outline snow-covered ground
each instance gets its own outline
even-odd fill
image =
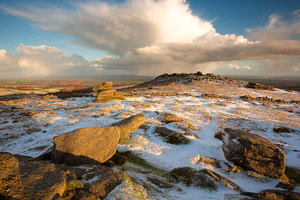
[[[250,175],[246,172],[230,172],[208,165],[193,162],[193,158],[200,154],[217,160],[222,163],[231,163],[225,159],[222,149],[222,141],[215,139],[214,134],[225,127],[229,127],[241,129],[257,134],[280,146],[286,154],[286,166],[300,168],[300,124],[299,105],[289,105],[285,104],[265,106],[259,103],[253,104],[237,98],[245,93],[254,96],[262,96],[279,97],[283,95],[285,99],[289,99],[287,92],[280,90],[268,93],[241,87],[237,88],[239,95],[233,94],[234,99],[201,98],[202,91],[196,87],[185,86],[190,89],[190,96],[168,96],[128,97],[122,101],[115,101],[104,103],[94,103],[94,97],[72,98],[63,100],[55,98],[51,99],[36,97],[6,102],[0,102],[1,115],[0,124],[0,150],[12,153],[35,157],[51,146],[53,137],[82,127],[99,126],[108,126],[117,121],[135,114],[141,113],[145,115],[150,127],[147,131],[139,129],[131,134],[130,141],[123,145],[118,146],[118,151],[132,151],[156,167],[168,171],[178,167],[190,166],[196,169],[210,169],[222,175],[241,187],[244,191],[253,192],[258,192],[264,189],[272,189],[278,184],[279,180],[255,175]],[[183,145],[175,145],[167,143],[154,132],[155,127],[162,124],[161,117],[165,112],[174,114],[185,119],[198,129],[190,131],[198,136],[198,138],[189,137],[191,143]],[[184,186],[181,182],[178,186],[183,190],[169,189],[161,189],[167,196],[151,197],[155,199],[199,199],[233,199],[237,192],[225,187],[221,187],[216,191]],[[272,128],[276,125],[286,125],[296,131],[292,133],[275,133]],[[177,131],[182,131],[176,123],[164,124],[167,128]],[[131,171],[127,173],[138,180],[145,179],[144,175]],[[292,106],[297,110],[288,113],[284,108]],[[36,110],[37,114],[30,116],[25,115],[31,110]],[[300,93],[294,92],[291,96],[300,98]],[[21,106],[23,109],[12,109],[12,106]],[[300,192],[299,188],[295,190]]]

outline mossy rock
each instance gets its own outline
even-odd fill
[[[217,189],[217,185],[214,183],[213,179],[209,176],[203,171],[198,171],[193,168],[189,167],[179,167],[181,168],[176,168],[171,171],[171,175],[179,182],[183,182],[186,186],[191,187],[191,186],[204,188],[210,190],[215,190]]]
[[[79,180],[71,180],[67,182],[67,190],[83,189],[85,188],[83,187],[85,187],[83,182]]]

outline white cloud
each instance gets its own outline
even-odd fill
[[[231,63],[227,65],[229,68],[235,69],[240,70],[238,69],[245,70],[252,70],[252,68],[250,66],[246,65],[240,65]]]
[[[93,64],[86,60],[81,56],[77,54],[73,54],[70,56],[65,55],[66,51],[61,50],[55,47],[51,47],[43,45],[39,46],[27,46],[20,44],[17,49],[18,49],[18,54],[14,55],[7,54],[5,50],[3,49],[0,50],[0,64],[1,78],[18,77],[48,77],[52,75],[69,76],[74,76],[82,74],[92,74],[97,71],[98,66],[90,66]]]
[[[294,11],[295,21],[290,23],[283,22],[279,15],[274,14],[269,17],[269,22],[266,26],[253,29],[247,29],[250,37],[239,36],[234,34],[220,34],[216,31],[211,22],[202,19],[198,16],[193,15],[185,0],[129,0],[119,4],[110,4],[102,2],[92,1],[74,4],[72,9],[49,6],[42,8],[31,6],[24,6],[20,9],[5,7],[1,8],[8,13],[35,21],[45,30],[70,35],[81,40],[80,44],[87,47],[106,51],[115,57],[108,57],[97,59],[89,64],[104,71],[115,71],[142,74],[156,74],[167,72],[195,71],[199,69],[212,70],[217,69],[213,63],[232,62],[243,60],[259,60],[269,68],[268,60],[292,59],[300,56],[300,20],[298,16],[298,11]],[[50,62],[55,66],[55,62],[62,63],[67,68],[72,65],[65,60],[64,53],[53,47],[51,49],[41,46],[34,53],[46,52],[49,57],[58,56],[58,60],[51,61],[46,56],[41,60],[36,58],[33,63],[23,60],[19,65],[30,66],[35,69],[39,68],[42,73],[47,74],[53,72],[42,66]],[[26,48],[21,53],[25,54]],[[31,55],[26,54],[29,58]]]

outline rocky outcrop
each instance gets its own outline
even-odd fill
[[[84,199],[88,200],[105,198],[115,187],[121,183],[122,179],[119,173],[108,167],[100,165],[98,165],[64,166],[66,165],[55,164],[42,161],[35,161],[33,158],[5,153],[0,153],[0,199],[29,200],[55,200]]]
[[[268,90],[273,91],[274,89],[274,87],[272,86],[268,86],[262,85],[257,83],[249,82],[247,86],[245,87],[256,89],[264,90]]]
[[[20,157],[7,153],[0,153],[0,197],[3,199],[32,200],[39,199],[48,200],[52,200],[56,196],[62,196],[66,189],[66,175],[64,171],[56,167],[54,164],[45,162],[30,161],[29,159]]]
[[[135,115],[117,122],[112,124],[112,125],[110,126],[119,128],[120,132],[120,140],[121,144],[123,142],[123,138],[127,135],[131,133],[137,129],[143,124],[146,122],[144,115],[140,114],[136,114],[138,115]]]
[[[179,182],[183,182],[186,186],[191,187],[191,186],[198,187],[206,188],[211,190],[215,190],[218,188],[217,187],[213,181],[214,180],[203,171],[197,171],[194,169],[190,167],[182,167],[180,168],[176,168],[171,171],[171,175]]]
[[[159,136],[163,137],[167,143],[179,145],[180,144],[187,144],[191,141],[183,136],[185,135],[178,132],[174,131],[162,126],[158,126],[156,127],[155,128],[155,132],[159,134]]]
[[[113,83],[107,81],[100,85],[95,86],[92,90],[98,92],[97,95],[95,102],[106,102],[111,100],[122,99],[124,95],[123,93],[118,91],[114,90],[111,89],[113,85]]]
[[[53,139],[54,147],[51,156],[52,161],[58,163],[63,163],[69,165],[92,164],[103,163],[113,156],[116,152],[117,146],[120,136],[120,132],[119,128],[115,127],[86,127],[67,133],[58,136]]]
[[[93,89],[93,91],[98,91],[96,92],[101,91],[108,90],[112,88],[113,87],[113,83],[108,81],[107,81],[103,83],[95,86]]]
[[[122,99],[124,95],[122,92],[119,92],[115,90],[106,90],[98,92],[95,102],[106,102],[112,100]]]
[[[223,132],[222,138],[223,144],[222,148],[226,159],[242,166],[246,168],[267,176],[278,178],[284,174],[285,168],[285,153],[281,149],[264,138],[257,135],[253,134],[240,130],[225,128]]]
[[[163,117],[162,118],[162,122],[166,123],[177,122],[181,122],[185,121],[181,118],[173,114],[169,113],[164,113]]]

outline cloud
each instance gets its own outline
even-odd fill
[[[258,60],[263,71],[265,67],[270,67],[269,60],[293,59],[300,56],[300,23],[299,10],[292,13],[295,17],[294,21],[287,23],[277,14],[270,15],[267,26],[252,29],[248,29],[249,38],[233,34],[219,34],[210,22],[192,14],[191,10],[185,0],[129,0],[119,4],[111,4],[95,1],[90,1],[72,4],[69,8],[63,8],[52,6],[39,7],[29,6],[22,6],[22,8],[2,7],[7,13],[34,21],[43,29],[52,32],[67,34],[80,40],[78,44],[91,48],[107,51],[110,56],[92,61],[92,66],[100,66],[101,70],[143,74],[157,74],[165,72],[190,72],[202,69],[218,70],[213,63],[225,63],[246,60]],[[37,60],[34,64],[23,59],[19,66],[38,68],[45,74],[49,73],[48,68],[42,68],[43,63]],[[56,53],[49,52],[49,56]]]
[[[15,78],[26,77],[48,77],[53,75],[66,76],[72,77],[80,74],[84,75],[89,73],[91,75],[96,72],[99,66],[94,66],[86,60],[81,56],[77,54],[73,54],[70,56],[65,55],[66,51],[61,50],[55,47],[51,47],[43,45],[39,46],[27,46],[20,44],[17,49],[19,54],[7,54],[5,50],[3,49],[0,50],[0,66],[1,78],[7,78],[11,77]]]
[[[273,14],[269,16],[269,20],[267,25],[263,27],[259,27],[252,29],[247,29],[247,30],[250,35],[249,39],[251,40],[268,41],[298,41],[299,43],[300,37],[300,10],[296,10],[291,14],[295,16],[294,17],[293,21],[284,21],[281,16],[277,14]]]

